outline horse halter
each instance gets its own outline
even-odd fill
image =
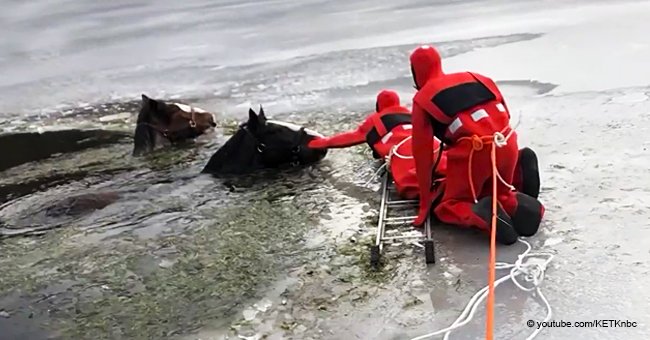
[[[162,128],[154,124],[144,122],[136,124],[139,125],[143,125],[148,126],[161,134],[166,138],[172,140],[174,139],[174,133],[188,129],[187,127],[179,127],[181,128],[171,130],[167,128]],[[189,129],[195,130],[197,125],[196,123],[195,116],[196,112],[193,106],[189,105],[190,109],[190,113],[191,115],[188,121]]]
[[[192,107],[190,104],[190,116],[189,125],[192,129],[196,128],[197,124],[196,125],[195,115],[196,112],[193,105]]]
[[[291,160],[290,164],[294,167],[298,166],[302,163],[300,160],[300,153],[302,150],[302,146],[303,138],[306,134],[304,127],[301,127],[295,141],[291,147]],[[287,148],[279,147],[270,147],[265,144],[256,137],[248,128],[247,123],[242,123],[239,127],[245,131],[255,141],[256,145],[256,151],[262,156],[267,150],[272,149],[284,150]]]

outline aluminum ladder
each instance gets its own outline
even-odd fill
[[[426,263],[431,264],[435,263],[434,243],[432,238],[431,225],[431,216],[428,217],[425,223],[423,232],[413,227],[412,223],[417,216],[415,215],[399,216],[413,210],[417,213],[419,200],[402,200],[397,194],[392,177],[389,171],[385,171],[382,177],[381,194],[381,199],[377,229],[376,242],[371,248],[370,261],[372,267],[378,268],[380,261],[381,255],[386,245],[398,242],[406,242],[411,243],[420,241],[423,244]]]

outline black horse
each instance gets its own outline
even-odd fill
[[[258,116],[253,109],[249,109],[249,117],[248,121],[240,125],[236,133],[212,156],[202,172],[217,175],[233,175],[250,173],[262,169],[294,167],[313,164],[323,159],[327,155],[327,150],[308,149],[307,145],[314,137],[323,137],[316,132],[293,124],[267,119],[261,106]]]

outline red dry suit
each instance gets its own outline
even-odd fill
[[[491,79],[476,73],[466,72],[443,74],[439,53],[431,45],[416,48],[410,58],[412,73],[418,91],[413,100],[413,147],[420,192],[420,207],[418,217],[414,223],[418,226],[425,222],[435,194],[431,191],[431,176],[433,164],[431,157],[434,146],[432,142],[434,135],[446,144],[447,167],[444,192],[440,202],[433,212],[442,222],[489,231],[492,211],[492,174],[491,151],[494,135],[500,133],[504,136],[509,136],[505,145],[496,146],[496,164],[499,175],[507,185],[498,180],[497,185],[498,214],[497,237],[501,243],[512,244],[518,236],[530,236],[536,232],[544,212],[543,206],[534,198],[514,190],[510,185],[513,181],[519,153],[516,133],[509,126],[510,115],[503,97],[496,85]]]
[[[319,138],[312,140],[307,146],[311,148],[342,148],[367,143],[373,151],[373,156],[378,159],[388,159],[390,171],[399,195],[406,199],[417,199],[419,192],[417,178],[415,171],[415,165],[412,155],[411,132],[411,112],[406,107],[400,106],[400,100],[398,95],[395,91],[384,90],[378,94],[376,102],[376,111],[372,114],[355,130],[338,134],[328,138]],[[443,178],[446,170],[446,158],[443,152],[435,176]],[[439,141],[434,139],[433,143],[437,149],[431,153],[437,156]]]

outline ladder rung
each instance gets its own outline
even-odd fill
[[[386,222],[385,225],[405,225],[413,222],[416,219],[412,219],[410,220],[394,221],[390,222]]]
[[[424,235],[399,235],[401,236],[386,237],[382,238],[382,241],[398,240],[398,239],[402,240],[403,239],[415,239],[424,238]]]
[[[387,218],[383,221],[390,222],[399,221],[403,221],[416,220],[414,219],[418,217],[416,216],[404,216],[402,217],[395,217]]]
[[[417,200],[398,200],[394,201],[390,201],[386,202],[388,206],[413,206],[418,205],[419,201]]]

